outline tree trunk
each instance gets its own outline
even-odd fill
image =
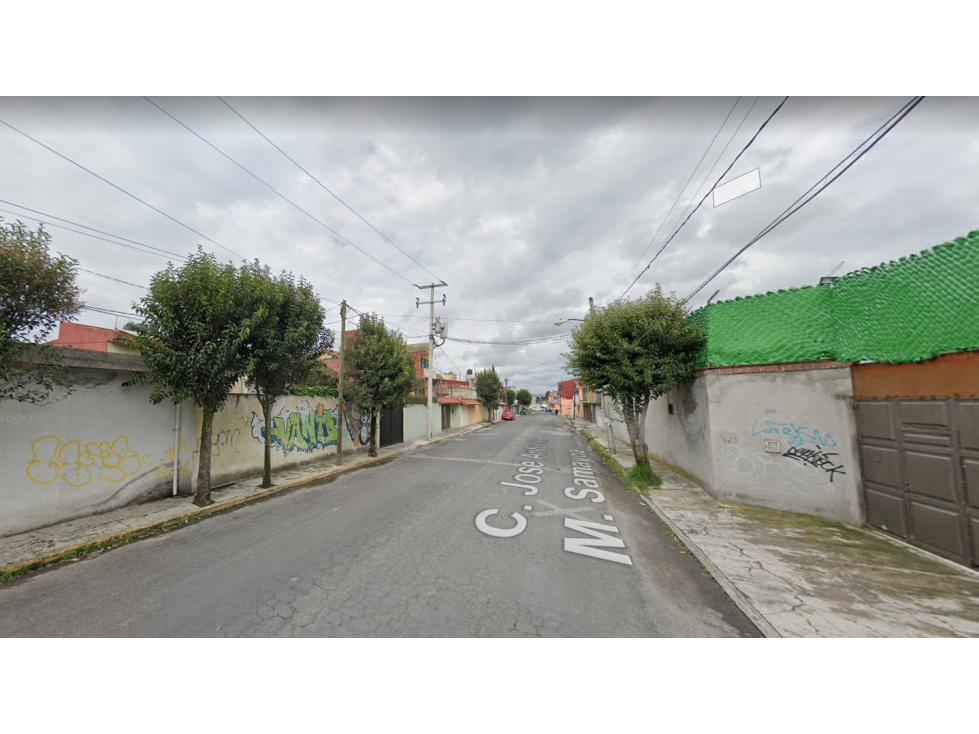
[[[637,466],[643,465],[651,469],[648,456],[648,446],[645,440],[645,421],[649,403],[647,399],[641,403],[641,409],[635,412],[635,418],[636,423],[635,430],[636,441],[634,450]]]
[[[272,488],[271,471],[271,402],[263,398],[262,405],[265,428],[264,455],[263,480],[260,488]]]
[[[377,412],[373,410],[370,413],[370,436],[368,452],[369,457],[378,457],[376,442]]]
[[[634,401],[630,415],[626,416],[626,424],[635,461],[637,466],[644,465],[649,469],[648,449],[645,439],[644,425],[648,407],[648,401],[641,403],[641,408]]]
[[[199,468],[196,491],[192,502],[199,507],[205,507],[213,503],[210,496],[210,482],[212,432],[214,409],[210,404],[202,407],[202,419],[200,445]]]

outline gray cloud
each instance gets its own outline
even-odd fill
[[[302,99],[228,98],[236,109],[419,262],[450,284],[443,314],[454,336],[482,339],[525,338],[561,334],[554,319],[583,317],[591,295],[600,307],[619,296],[652,236],[735,99],[731,98],[630,99]],[[0,99],[0,117],[240,254],[308,277],[323,296],[388,315],[388,321],[423,333],[427,311],[413,308],[419,290],[340,241],[141,99],[29,99]],[[979,102],[974,98],[927,100],[837,183],[739,259],[692,302],[699,306],[718,288],[722,299],[814,282],[843,260],[843,272],[905,255],[964,234],[979,225]],[[792,98],[728,176],[761,168],[762,189],[715,209],[708,200],[629,295],[640,295],[658,283],[684,297],[899,107],[904,98]],[[224,259],[233,257],[4,127],[0,129],[0,198],[184,254],[201,243]],[[273,149],[215,98],[158,98],[161,105],[303,208],[415,284],[432,277],[392,247]],[[563,377],[560,343],[505,350],[448,342],[441,362],[444,369],[479,369],[493,364],[510,379],[539,393]],[[144,285],[165,260],[51,228],[56,248],[80,259],[82,267]],[[139,290],[83,274],[80,280],[92,305],[128,311]],[[711,177],[716,178],[779,101],[761,98]],[[740,104],[690,186],[698,185],[750,103],[747,97]],[[652,258],[694,193],[689,188],[636,271]],[[85,322],[112,326],[113,318],[87,312]],[[453,317],[544,322],[452,321]]]

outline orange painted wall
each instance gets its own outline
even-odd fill
[[[925,362],[901,364],[853,364],[851,368],[854,399],[916,398],[979,398],[979,350],[944,355]]]

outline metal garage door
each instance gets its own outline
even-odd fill
[[[857,403],[857,420],[865,499],[869,524],[905,539],[918,546],[967,565],[979,566],[979,400],[956,399],[938,400],[862,400]]]

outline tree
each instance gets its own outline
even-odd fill
[[[650,467],[644,435],[645,420],[649,403],[678,385],[691,380],[706,336],[703,329],[688,320],[682,303],[672,295],[666,297],[658,286],[643,298],[623,300],[588,314],[580,327],[573,332],[567,356],[569,371],[592,389],[601,389],[613,401],[625,419],[637,466]]]
[[[416,374],[414,361],[408,352],[404,341],[400,334],[386,328],[383,320],[372,314],[361,314],[357,337],[350,346],[345,357],[345,381],[349,377],[356,392],[358,408],[367,410],[370,416],[370,436],[368,456],[377,456],[376,429],[379,412],[382,408],[403,408],[415,384]],[[349,388],[344,385],[345,394]]]
[[[495,367],[485,370],[477,374],[475,380],[475,388],[478,399],[488,408],[490,421],[492,423],[493,413],[497,405],[499,405],[503,388],[503,384],[496,372]]]
[[[516,398],[517,402],[524,406],[529,406],[533,401],[533,396],[528,389],[520,389],[516,394]]]
[[[316,387],[326,387],[336,389],[339,384],[338,374],[317,361],[317,363],[306,377],[298,380],[289,387],[295,388]]]
[[[40,226],[36,232],[19,222],[6,224],[0,217],[0,400],[9,399],[36,404],[46,402],[56,387],[71,389],[67,374],[60,366],[62,350],[41,345],[48,332],[61,320],[68,320],[79,311],[81,291],[75,283],[77,260],[63,255],[54,256],[49,251],[50,235]],[[26,352],[31,346],[34,352],[28,361]]]
[[[268,267],[255,262],[243,265],[239,276],[241,291],[253,300],[252,309],[265,308],[268,317],[252,329],[248,341],[251,367],[246,382],[255,391],[262,408],[264,423],[264,463],[262,489],[271,487],[271,415],[274,402],[289,392],[289,388],[308,378],[319,366],[318,357],[333,344],[333,333],[323,327],[325,312],[312,286],[301,277],[296,282],[291,273],[282,272],[278,277],[272,276]]]
[[[257,305],[258,299],[243,290],[241,275],[234,265],[219,263],[213,255],[199,248],[179,269],[172,264],[152,277],[148,293],[134,308],[144,319],[136,326],[132,343],[140,352],[149,371],[134,374],[130,384],[154,384],[150,399],[155,405],[170,397],[175,404],[191,398],[202,411],[198,476],[194,504],[202,507],[210,504],[211,435],[214,415],[225,403],[236,382],[251,371],[253,355],[249,347],[252,332],[259,329],[268,315],[266,307]]]
[[[516,399],[516,392],[510,388],[506,388],[506,403],[509,407],[509,405],[513,405]]]

